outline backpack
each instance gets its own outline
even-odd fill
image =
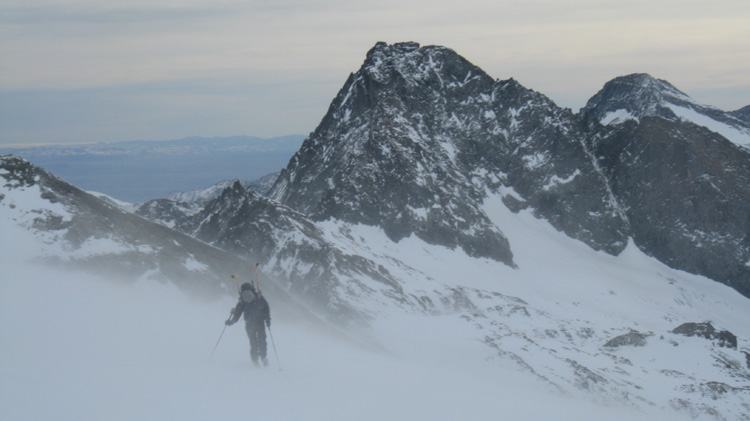
[[[247,289],[243,291],[242,291],[240,295],[243,302],[247,304],[253,303],[257,300],[257,296],[255,292],[251,289]]]

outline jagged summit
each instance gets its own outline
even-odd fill
[[[451,49],[440,46],[422,46],[415,42],[403,42],[390,45],[384,42],[378,42],[367,54],[366,59],[359,74],[366,74],[379,83],[388,83],[398,78],[411,85],[423,84],[433,88],[443,88],[466,80],[472,76],[477,76],[492,80],[483,71],[470,63]]]

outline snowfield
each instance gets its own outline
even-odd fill
[[[514,370],[486,363],[492,356],[489,349],[474,339],[458,317],[402,317],[378,322],[381,350],[307,329],[303,323],[275,319],[272,328],[280,360],[276,359],[269,343],[270,366],[259,370],[251,366],[244,329],[239,324],[227,328],[212,359],[208,359],[233,301],[206,303],[184,295],[173,286],[145,282],[130,286],[113,284],[102,279],[17,266],[2,275],[2,346],[0,353],[0,418],[8,420],[163,420],[168,419],[381,420],[386,419],[423,420],[488,419],[570,420],[593,419],[626,420],[646,415],[564,397],[544,389],[542,385],[519,376]]]
[[[722,284],[669,269],[630,246],[619,258],[596,252],[527,214],[512,214],[498,202],[485,205],[513,242],[517,269],[411,239],[392,244],[378,229],[348,226],[346,236],[336,235],[333,221],[325,229],[342,244],[356,237],[362,255],[398,255],[432,278],[403,283],[408,288],[443,288],[442,283],[466,290],[479,306],[475,311],[427,316],[362,298],[377,317],[368,331],[352,332],[314,327],[311,323],[274,313],[272,326],[278,359],[269,340],[269,368],[251,367],[246,336],[241,324],[227,328],[213,356],[209,358],[235,298],[209,302],[185,294],[173,285],[144,280],[128,286],[94,276],[46,269],[30,262],[37,240],[29,230],[0,218],[2,237],[0,319],[0,418],[11,420],[93,420],[172,419],[191,420],[248,418],[283,420],[456,420],[580,420],[717,419],[695,409],[676,412],[669,402],[677,395],[690,399],[689,391],[680,390],[686,382],[700,385],[716,378],[715,355],[742,362],[740,351],[725,349],[714,355],[710,341],[667,333],[682,322],[711,320],[719,328],[732,330],[739,338],[739,349],[748,349],[750,302]],[[648,346],[603,350],[604,341],[635,329],[648,335]],[[716,404],[726,414],[742,419],[736,409],[748,404],[747,390],[730,396]],[[717,379],[738,388],[748,384],[728,376]],[[583,378],[591,384],[570,384]],[[578,375],[592,369],[596,375]]]
[[[335,285],[335,296],[366,316],[370,326],[346,329],[329,324],[309,309],[301,309],[293,295],[269,293],[274,341],[269,343],[270,367],[252,368],[247,337],[241,324],[226,328],[213,356],[213,350],[236,299],[233,293],[209,299],[186,292],[193,285],[183,277],[198,273],[196,282],[218,282],[198,246],[176,262],[187,269],[163,283],[150,277],[165,268],[149,266],[128,282],[111,279],[110,265],[138,251],[136,263],[156,253],[160,243],[119,240],[104,228],[76,245],[65,239],[66,228],[43,222],[80,218],[74,205],[49,201],[37,185],[26,187],[9,182],[0,186],[0,420],[192,420],[248,418],[283,420],[491,420],[502,419],[525,420],[750,420],[750,300],[725,285],[668,267],[640,251],[632,241],[618,257],[599,252],[563,234],[525,210],[513,214],[498,195],[489,195],[481,209],[512,245],[514,267],[490,259],[468,257],[462,250],[428,244],[413,235],[394,243],[380,228],[350,224],[332,219],[314,226],[332,247],[387,268],[394,282],[380,282],[356,271]],[[40,259],[56,256],[61,263],[82,255],[98,259],[105,252],[108,260],[97,268],[110,275],[84,274],[40,265]],[[674,333],[684,323],[709,324],[728,341]],[[134,217],[126,221],[134,228],[139,220]]]

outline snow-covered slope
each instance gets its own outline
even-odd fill
[[[255,370],[249,361],[247,339],[241,325],[227,328],[213,356],[209,358],[234,300],[208,303],[194,300],[170,286],[145,281],[126,288],[100,279],[21,265],[1,255],[0,304],[0,418],[7,420],[193,420],[224,419],[304,420],[492,420],[500,416],[513,419],[577,421],[583,419],[604,419],[613,421],[674,419],[673,414],[651,407],[642,412],[616,405],[604,405],[546,390],[541,383],[493,362],[493,351],[467,334],[465,320],[452,316],[436,318],[404,317],[384,321],[378,330],[385,347],[380,352],[314,329],[301,322],[274,317],[272,326],[278,360],[271,349],[269,368]],[[54,308],[54,315],[38,310]]]
[[[668,268],[631,245],[617,258],[565,236],[527,211],[512,214],[497,196],[482,205],[495,222],[507,224],[506,236],[515,244],[517,268],[421,241],[415,235],[393,243],[381,229],[332,221],[320,224],[323,237],[331,243],[391,268],[407,301],[394,300],[393,288],[368,283],[367,277],[353,278],[339,292],[373,317],[369,331],[346,331],[308,324],[309,319],[280,314],[281,298],[270,299],[277,358],[270,346],[271,367],[259,371],[250,365],[244,331],[236,326],[226,330],[212,359],[208,359],[234,299],[202,302],[183,294],[170,285],[142,280],[129,287],[108,282],[108,277],[53,271],[24,263],[40,243],[6,216],[0,219],[3,238],[14,238],[14,247],[3,247],[0,308],[3,346],[0,350],[0,414],[5,419],[193,419],[246,417],[248,398],[253,401],[253,416],[276,419],[495,419],[500,415],[517,419],[598,419],[617,420],[746,419],[749,392],[750,301],[724,285]],[[736,336],[737,348],[727,347],[725,342],[673,333],[684,322],[707,322]],[[39,405],[27,396],[44,396],[48,405]],[[31,309],[55,308],[54,317]]]
[[[548,224],[535,218],[528,211],[513,215],[498,198],[485,202],[485,209],[497,223],[504,223],[509,240],[514,246],[517,270],[488,259],[477,259],[437,246],[431,246],[414,237],[393,243],[377,229],[327,223],[328,235],[367,258],[385,263],[403,283],[399,286],[412,303],[392,303],[386,291],[365,293],[356,304],[378,314],[374,323],[400,317],[397,308],[421,308],[427,313],[459,315],[473,339],[489,346],[496,353],[488,362],[539,380],[550,390],[609,403],[619,402],[643,410],[652,407],[675,409],[675,418],[718,413],[717,419],[743,419],[750,397],[747,383],[750,378],[750,331],[745,321],[750,314],[750,301],[729,288],[704,278],[671,269],[642,253],[632,244],[618,257],[595,251],[561,234]],[[682,324],[710,322],[718,329],[731,331],[738,338],[738,348],[725,348],[717,341],[682,336],[672,332]],[[436,295],[447,295],[448,290],[454,295],[453,308],[435,299]]]
[[[133,213],[141,204],[126,202],[118,199],[106,194],[100,192],[90,191],[86,192],[104,202],[119,208],[127,212]]]
[[[619,256],[613,256],[568,237],[527,210],[514,213],[505,205],[503,194],[489,194],[481,207],[494,223],[503,227],[514,249],[515,268],[489,258],[471,257],[461,250],[432,245],[413,235],[395,242],[380,228],[332,219],[315,223],[279,204],[246,191],[237,183],[195,220],[202,221],[196,235],[237,253],[261,248],[252,243],[259,241],[269,250],[285,250],[263,260],[265,268],[305,296],[323,295],[340,319],[364,316],[383,348],[418,347],[409,343],[410,336],[431,335],[433,329],[456,340],[449,346],[468,350],[478,343],[487,347],[486,363],[494,370],[500,367],[504,375],[523,378],[550,392],[629,408],[639,415],[656,407],[670,412],[668,418],[683,419],[715,413],[727,419],[741,417],[748,403],[746,383],[750,378],[750,331],[744,320],[750,316],[750,301],[728,287],[705,278],[675,270],[644,254],[631,242]],[[709,323],[719,331],[728,331],[736,338],[736,346],[726,347],[719,336],[704,338],[687,337],[672,331],[687,323]],[[435,355],[436,362],[453,367],[452,359]],[[261,242],[267,232],[275,236],[272,243]],[[244,226],[253,228],[245,235],[234,236]]]
[[[94,197],[20,158],[9,155],[0,155],[0,208],[3,224],[3,254],[13,254],[16,247],[26,247],[36,262],[77,269],[130,282],[141,279],[169,282],[187,290],[193,290],[204,295],[223,295],[234,288],[229,276],[246,268],[248,264],[234,256],[189,237],[138,217]],[[12,240],[22,235],[36,239],[34,245],[17,244]]]

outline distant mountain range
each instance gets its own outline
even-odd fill
[[[166,141],[133,141],[79,145],[63,145],[26,148],[0,148],[0,153],[13,154],[20,156],[39,166],[51,171],[82,189],[102,193],[122,201],[134,203],[141,203],[151,199],[162,198],[175,191],[194,190],[213,185],[219,180],[232,179],[254,180],[278,171],[287,164],[289,159],[299,147],[304,137],[299,134],[275,138],[262,138],[243,136],[216,138],[203,138],[195,137]]]

